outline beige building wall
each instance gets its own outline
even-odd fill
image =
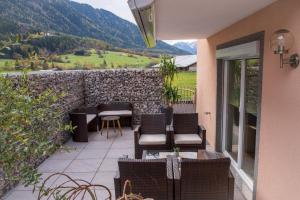
[[[290,30],[293,34],[295,38],[295,43],[291,53],[297,52],[300,53],[300,0],[279,0],[273,4],[207,39],[198,40],[198,70],[197,78],[198,82],[197,109],[199,113],[201,123],[207,128],[207,138],[210,144],[215,144],[216,134],[216,84],[217,80],[216,63],[216,46],[260,31],[265,31],[264,58],[263,73],[261,122],[257,186],[256,200],[293,200],[300,199],[300,68],[293,69],[286,65],[284,69],[280,69],[279,64],[279,56],[273,54],[269,47],[269,43],[270,37],[274,31],[283,28]],[[210,112],[211,114],[205,116],[204,112]]]

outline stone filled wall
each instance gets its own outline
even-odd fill
[[[85,94],[86,102],[85,102],[87,106],[95,106],[100,104],[109,102],[114,101],[121,101],[132,102],[134,109],[134,121],[137,125],[139,122],[141,113],[157,113],[162,103],[162,78],[158,70],[141,70],[134,69],[130,70],[109,70],[87,71],[85,74]]]
[[[132,103],[134,108],[134,122],[138,125],[141,113],[154,113],[159,112],[159,109],[162,104],[162,78],[159,72],[156,70],[123,69],[121,70],[74,71],[44,72],[34,72],[29,74],[29,83],[30,87],[34,92],[38,93],[47,89],[51,89],[58,93],[64,92],[65,96],[58,104],[65,114],[65,120],[68,120],[68,113],[73,109],[84,106],[95,106],[101,103],[106,103],[112,101],[128,101]],[[0,200],[3,195],[11,186],[11,185],[1,180],[1,171],[0,174]],[[8,77],[14,79],[18,83],[21,74],[9,74]],[[69,134],[62,134],[62,136],[65,140],[69,138]]]

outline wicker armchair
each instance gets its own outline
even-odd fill
[[[173,162],[174,184],[175,200],[195,200],[193,199],[202,200],[234,200],[234,179],[230,171],[230,158],[224,158],[204,160],[200,160],[184,159],[179,163],[178,159],[174,158]],[[179,170],[179,164],[181,165],[181,170]]]
[[[196,113],[186,113],[182,114],[174,114],[173,119],[173,130],[171,136],[172,147],[179,147],[181,151],[185,151],[202,149],[206,149],[206,131],[204,127],[200,125],[198,125],[198,114]]]
[[[122,194],[123,187],[126,180],[130,180],[132,184],[133,193],[137,194],[141,194],[145,198],[152,198],[156,200],[173,200],[173,182],[172,159],[170,158],[165,159],[145,160],[140,160],[132,159],[122,158],[118,160],[119,170],[114,180],[115,188],[115,194],[116,198],[120,197]]]
[[[122,126],[128,126],[132,128],[133,130],[133,107],[132,103],[128,102],[127,102],[116,101],[105,104],[101,104],[97,106],[99,113],[99,117],[112,116],[119,116],[120,118],[120,122]]]
[[[73,140],[77,142],[88,142],[88,132],[91,131],[98,131],[98,113],[97,108],[93,107],[88,107],[86,108],[80,108],[73,110],[70,114],[69,113],[72,124],[75,128],[73,132]]]
[[[165,115],[166,114],[145,114],[141,116],[141,125],[136,128],[134,132],[135,152],[135,158],[137,159],[141,159],[142,157],[143,150],[165,150],[170,149],[170,137],[166,130]]]

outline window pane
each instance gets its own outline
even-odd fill
[[[241,61],[239,60],[229,61],[228,73],[228,77],[227,82],[228,86],[227,105],[227,122],[226,147],[225,147],[227,152],[231,155],[234,160],[237,161],[238,153],[238,149],[239,127],[239,120],[240,122],[239,115],[240,100],[241,78]]]
[[[259,76],[259,59],[251,59],[246,61],[246,79],[245,90],[246,88],[245,95],[245,116],[244,141],[242,167],[244,171],[249,177],[253,179],[254,175],[255,150],[256,142],[257,115],[258,92]]]

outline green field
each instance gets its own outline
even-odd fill
[[[136,67],[143,68],[150,64],[155,64],[159,62],[159,58],[153,58],[149,57],[130,54],[125,53],[121,52],[117,52],[107,51],[99,56],[95,51],[91,51],[91,55],[89,56],[77,56],[73,54],[69,54],[61,56],[65,62],[66,63],[57,63],[57,65],[62,67],[65,68],[72,68],[75,66],[87,66],[91,68],[102,68],[99,66],[104,65],[104,60],[106,63],[107,68],[112,68],[112,66],[117,68],[126,66],[129,67]]]
[[[180,88],[193,89],[197,88],[196,87],[196,72],[180,72],[175,76],[174,81],[174,85]]]
[[[121,68],[125,67],[132,68],[142,68],[159,63],[160,59],[159,58],[155,58],[137,55],[120,52],[116,52],[108,51],[102,52],[100,56],[94,50],[90,50],[91,54],[87,56],[79,56],[72,54],[67,54],[58,56],[62,62],[54,62],[54,67],[58,67],[64,69],[88,69]],[[0,59],[0,71],[14,71],[15,60]]]

